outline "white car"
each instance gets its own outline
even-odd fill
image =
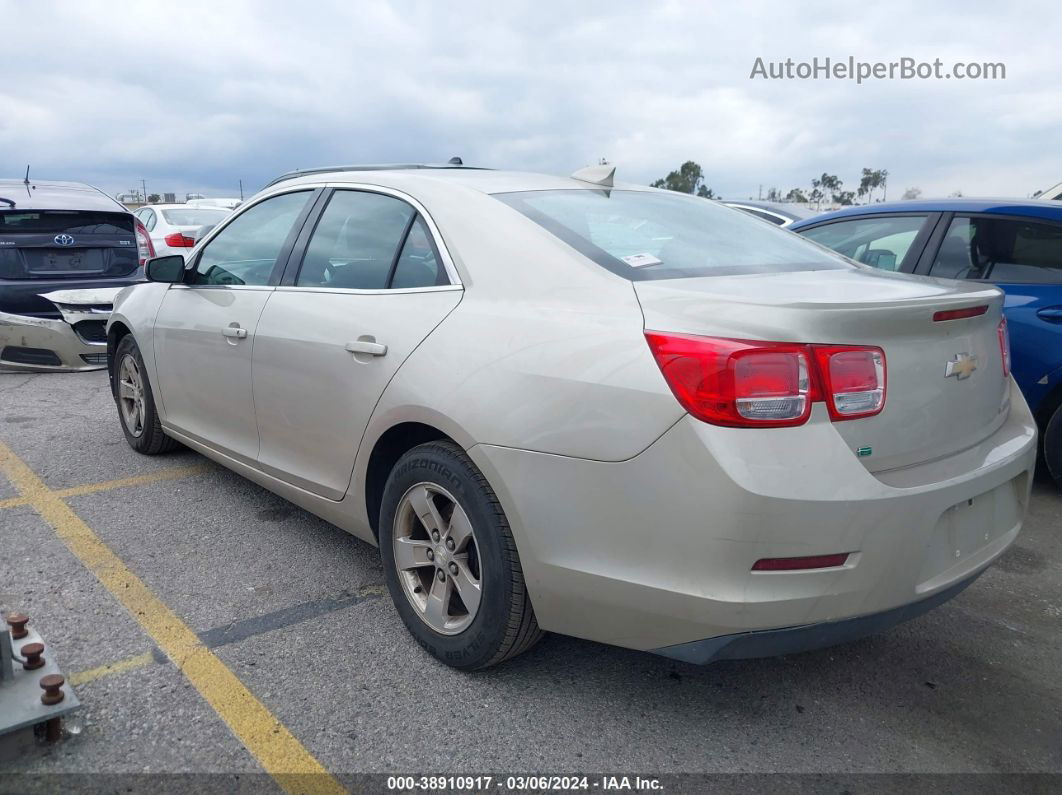
[[[234,198],[195,198],[187,201],[185,206],[194,207],[217,207],[232,210],[242,204],[242,199]]]
[[[191,206],[183,204],[159,204],[142,207],[134,212],[150,236],[157,257],[173,254],[186,254],[195,244],[197,236],[204,227],[212,228],[231,214],[231,210],[215,206]]]
[[[934,607],[967,587],[1013,543],[1022,525],[1035,459],[1036,425],[1010,374],[1002,291],[988,284],[912,277],[866,267],[749,215],[697,197],[614,182],[608,167],[592,167],[567,178],[466,168],[364,167],[298,173],[276,180],[201,241],[189,254],[149,260],[145,283],[120,292],[107,330],[112,384],[124,437],[137,452],[157,455],[181,442],[380,548],[383,572],[396,607],[414,637],[442,662],[477,669],[519,654],[549,630],[700,663],[805,650],[879,631]]]

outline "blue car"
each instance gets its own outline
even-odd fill
[[[857,261],[886,270],[953,279],[970,279],[994,283],[1006,293],[1005,310],[1011,341],[1013,374],[1040,425],[1043,461],[1055,482],[1062,486],[1062,203],[1030,200],[944,199],[894,202],[851,207],[793,223],[788,228]]]

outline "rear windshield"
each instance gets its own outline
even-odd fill
[[[706,199],[679,194],[643,191],[589,189],[542,191],[495,194],[495,198],[511,206],[601,266],[632,281],[725,275],[853,268],[846,260],[789,232],[770,225],[739,210],[728,208]]]
[[[200,226],[216,224],[229,215],[229,211],[216,209],[192,208],[183,208],[181,209],[169,209],[160,211],[166,222],[173,226]]]
[[[74,236],[89,234],[114,235],[127,235],[133,233],[133,218],[131,214],[118,212],[117,213],[84,211],[42,210],[38,211],[12,211],[0,212],[0,234],[53,234],[63,232]]]

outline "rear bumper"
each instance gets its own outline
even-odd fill
[[[106,366],[107,341],[89,342],[82,339],[71,324],[62,319],[46,319],[6,313],[0,313],[0,367],[35,372],[53,371],[64,372],[101,369]],[[94,313],[88,322],[105,324],[109,314]]]
[[[884,613],[929,600],[978,575],[1009,547],[1021,530],[1035,463],[1036,426],[1024,400],[1011,382],[1011,410],[1005,423],[978,445],[940,460],[875,475],[868,471],[824,415],[799,428],[762,430],[718,428],[684,417],[644,452],[624,462],[601,462],[485,445],[468,450],[496,491],[512,527],[536,615],[543,629],[641,650],[655,650],[717,638],[827,624]],[[850,553],[844,566],[804,571],[751,571],[757,559]],[[802,642],[816,633],[801,629]]]
[[[673,659],[700,665],[727,659],[750,659],[791,654],[834,646],[884,631],[919,616],[957,596],[984,572],[980,570],[972,576],[938,592],[934,596],[874,614],[796,627],[731,634],[654,649],[653,652]]]

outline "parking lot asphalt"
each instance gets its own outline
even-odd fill
[[[272,739],[253,732],[270,719],[293,757],[333,773],[621,772],[650,774],[724,772],[850,773],[905,772],[1062,772],[1062,495],[1047,483],[1037,482],[1025,531],[1006,556],[957,599],[893,631],[844,646],[777,659],[724,662],[702,668],[570,638],[549,636],[530,652],[496,669],[472,674],[453,671],[424,654],[408,634],[386,596],[377,550],[187,450],[149,459],[133,452],[124,441],[103,372],[84,374],[0,374],[0,440],[8,451],[6,479],[0,475],[0,608],[26,611],[69,676],[83,705],[62,741],[5,764],[0,773],[257,773],[277,763]],[[186,629],[202,644],[185,659],[180,651]]]

